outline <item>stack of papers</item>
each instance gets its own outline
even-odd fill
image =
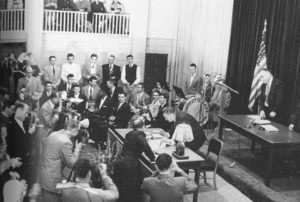
[[[163,139],[152,139],[148,141],[148,143],[153,152],[158,152],[161,146],[162,140]]]
[[[279,131],[278,128],[277,128],[270,124],[265,124],[267,125],[263,125],[259,126],[262,127],[265,131],[270,132],[278,132]]]

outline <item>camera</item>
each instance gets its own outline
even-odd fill
[[[81,128],[79,131],[77,136],[76,137],[75,142],[77,139],[78,143],[80,143],[87,144],[88,142],[89,137],[89,133],[87,129],[85,128]]]

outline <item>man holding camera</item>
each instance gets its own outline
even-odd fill
[[[80,152],[83,147],[83,143],[76,142],[74,152],[73,149],[73,144],[70,138],[76,137],[79,131],[79,122],[74,120],[70,120],[65,123],[65,128],[61,130],[53,132],[47,137],[41,158],[40,180],[42,191],[42,202],[52,202],[61,201],[61,191],[56,189],[56,184],[61,182],[63,179],[63,170],[65,167],[72,168],[77,160]]]

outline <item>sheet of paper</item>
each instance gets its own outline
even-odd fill
[[[261,119],[259,115],[247,115],[247,117],[251,118],[249,119],[260,120]]]
[[[272,125],[269,124],[265,125],[261,125],[260,127],[264,128],[267,132],[278,132],[279,131],[278,128],[277,128]]]
[[[148,143],[151,148],[153,152],[158,152],[161,146],[161,140],[163,139],[150,139],[148,142]]]

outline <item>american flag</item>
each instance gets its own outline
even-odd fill
[[[253,79],[251,87],[251,92],[249,98],[249,102],[248,107],[252,112],[256,99],[259,97],[261,93],[261,87],[262,83],[260,79],[261,75],[261,70],[267,68],[267,62],[265,45],[266,33],[266,29],[267,23],[265,20],[264,24],[264,28],[262,33],[262,37],[259,49],[258,55],[254,72]]]

